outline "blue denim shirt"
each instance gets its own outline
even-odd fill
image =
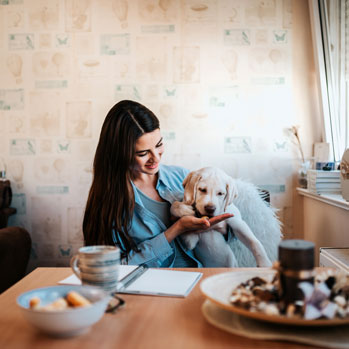
[[[176,258],[174,242],[169,243],[164,234],[167,228],[160,219],[144,207],[134,184],[132,183],[135,196],[135,205],[131,227],[129,234],[140,250],[140,252],[131,251],[128,256],[128,264],[137,265],[142,263],[146,263],[151,267],[172,267]],[[160,164],[156,189],[162,198],[172,204],[175,201],[182,201],[184,189],[182,183],[189,171],[181,167],[175,166],[169,166]],[[203,266],[194,256],[193,252],[185,248],[180,239],[177,239],[179,247],[196,263],[199,268]],[[123,248],[123,244],[119,234],[113,230],[113,240],[115,244]]]

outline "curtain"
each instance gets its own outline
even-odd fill
[[[320,97],[323,116],[323,128],[324,140],[330,144],[334,161],[340,161],[345,150],[349,145],[349,124],[348,119],[349,85],[349,0],[309,0],[313,43],[320,90]]]

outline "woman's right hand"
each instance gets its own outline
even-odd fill
[[[211,228],[215,225],[229,218],[233,217],[233,214],[226,213],[221,215],[216,216],[209,219],[203,217],[199,218],[192,216],[184,216],[179,219],[164,233],[168,241],[171,242],[175,238],[180,235],[184,233],[191,232],[195,232],[200,233]]]
[[[210,224],[210,227],[212,227],[217,224],[225,220],[234,216],[235,215],[230,213],[226,213],[224,214],[218,215],[210,218],[209,220]]]

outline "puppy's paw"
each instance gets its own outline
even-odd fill
[[[189,250],[193,250],[196,246],[199,240],[199,235],[197,234],[183,234],[181,237],[182,240],[185,245]]]
[[[176,217],[189,216],[195,216],[195,212],[192,206],[190,205],[184,204],[183,202],[175,201],[172,205],[170,211],[172,215]]]
[[[195,216],[195,211],[191,205],[189,205],[183,204],[182,209],[181,207],[182,213],[183,215],[188,216]]]

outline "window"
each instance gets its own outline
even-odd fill
[[[320,91],[321,108],[323,115],[323,135],[324,141],[330,143],[334,161],[340,161],[345,149],[349,147],[349,85],[349,0],[309,0],[309,4],[315,60],[317,69]]]

